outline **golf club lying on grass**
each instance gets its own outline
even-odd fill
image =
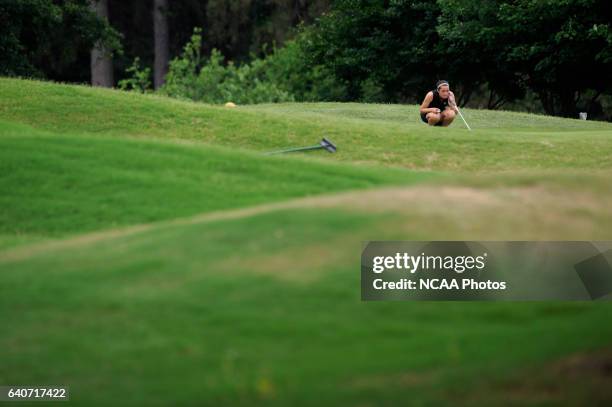
[[[335,153],[337,151],[337,147],[329,140],[327,138],[323,138],[319,144],[311,146],[303,147],[292,148],[281,150],[264,153],[267,155],[283,154],[284,153],[303,151],[320,149],[324,149],[331,153]]]

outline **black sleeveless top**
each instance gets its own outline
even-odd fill
[[[445,110],[449,103],[449,99],[442,99],[439,94],[440,93],[436,90],[432,91],[433,95],[433,99],[431,103],[429,104],[428,108],[437,108],[443,111]]]

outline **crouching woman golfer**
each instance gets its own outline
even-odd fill
[[[449,126],[454,120],[456,113],[456,107],[454,95],[450,90],[448,81],[441,80],[437,82],[436,89],[427,93],[423,102],[420,107],[420,111],[421,119],[426,123],[432,126]]]

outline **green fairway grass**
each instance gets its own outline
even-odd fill
[[[432,178],[433,174],[372,167],[350,167],[329,163],[294,160],[278,157],[270,158],[243,150],[233,151],[226,148],[197,144],[179,144],[151,140],[68,135],[45,132],[21,125],[11,125],[0,122],[0,170],[4,176],[0,179],[0,190],[7,191],[0,198],[0,234],[19,236],[59,236],[64,234],[173,218],[213,210],[233,208],[300,196],[387,184],[409,184],[423,179]]]
[[[365,403],[392,405],[408,398],[415,404],[455,405],[455,398],[466,393],[479,400],[491,380],[502,381],[513,374],[529,376],[529,370],[571,354],[610,346],[612,326],[606,323],[612,310],[608,304],[518,303],[361,303],[359,293],[359,241],[370,238],[413,239],[486,236],[465,226],[466,222],[494,230],[510,223],[496,207],[482,206],[460,216],[449,214],[443,219],[444,231],[427,221],[428,209],[422,201],[416,211],[395,210],[384,214],[348,213],[338,208],[279,211],[242,219],[157,228],[148,232],[102,240],[93,245],[76,240],[64,248],[40,249],[23,259],[2,263],[1,318],[9,327],[0,338],[4,355],[0,378],[19,383],[71,383],[74,398],[85,404],[107,405],[118,399],[140,404],[187,404],[195,398],[208,405],[299,404]],[[513,236],[544,239],[553,235],[534,231],[527,220],[515,223]],[[560,403],[575,393],[556,384],[552,402]],[[565,229],[548,225],[549,233]],[[538,211],[527,216],[546,215]]]
[[[366,162],[418,169],[460,171],[502,171],[524,169],[612,169],[612,125],[608,123],[546,117],[520,113],[465,110],[465,115],[474,129],[470,133],[458,119],[449,129],[430,128],[419,120],[417,106],[345,104],[332,103],[318,104],[292,104],[240,106],[234,109],[179,101],[170,99],[80,86],[60,86],[48,83],[0,78],[0,120],[29,124],[36,128],[59,133],[68,133],[196,140],[216,145],[265,151],[288,147],[316,144],[324,135],[330,138],[339,146],[341,154],[315,153],[317,157],[338,161]]]
[[[612,240],[612,124],[513,113],[464,109],[474,132],[468,132],[459,120],[449,128],[431,128],[418,121],[417,106],[326,103],[240,106],[234,109],[111,90],[0,78],[0,323],[0,384],[69,384],[74,405],[391,405],[605,405],[612,401],[606,370],[592,360],[612,360],[612,308],[606,303],[360,302],[361,242],[369,240]],[[324,135],[338,144],[338,154],[321,151],[269,157],[261,153],[283,147],[315,144]]]

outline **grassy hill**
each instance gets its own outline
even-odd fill
[[[612,227],[612,125],[515,113],[465,110],[474,132],[467,132],[458,121],[449,129],[430,128],[419,122],[415,106],[343,104],[297,104],[242,106],[232,109],[115,91],[0,78],[0,322],[0,383],[70,384],[74,404],[221,405],[395,405],[409,401],[414,405],[589,404],[612,402],[604,367],[594,362],[609,359],[612,331],[608,322],[612,308],[604,303],[361,303],[359,289],[359,258],[362,240],[404,239],[517,240],[541,239],[610,240]],[[337,142],[339,153],[316,152],[279,157],[260,154],[280,147],[314,144],[324,135]]]
[[[3,210],[0,214],[0,234],[56,236],[117,226],[174,218],[211,210],[226,209],[286,199],[291,197],[387,184],[407,184],[432,177],[430,174],[367,166],[354,168],[321,162],[307,162],[279,157],[270,158],[244,150],[239,151],[196,143],[171,143],[167,141],[70,134],[62,132],[53,133],[26,126],[0,122],[0,163],[0,169],[4,175],[0,181],[0,189],[7,192],[0,199]]]
[[[491,171],[559,169],[612,169],[612,141],[609,136],[612,127],[609,123],[572,120],[519,113],[466,110],[466,117],[475,131],[469,133],[459,120],[449,129],[430,128],[418,120],[417,106],[345,104],[332,103],[318,104],[286,104],[242,106],[231,109],[163,98],[78,86],[60,86],[50,83],[1,79],[0,116],[3,120],[30,125],[38,129],[59,133],[164,139],[198,141],[239,150],[267,151],[289,146],[311,145],[327,135],[340,147],[342,154],[332,156],[322,153],[318,157],[344,162],[365,162],[416,169],[459,171]]]

